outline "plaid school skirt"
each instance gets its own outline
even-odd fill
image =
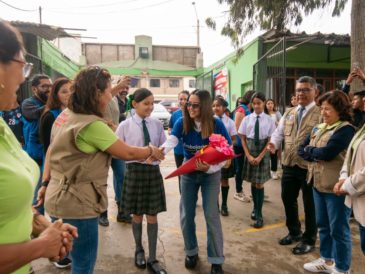
[[[266,153],[264,157],[261,161],[258,166],[254,166],[250,164],[247,158],[245,156],[243,167],[242,176],[245,181],[252,183],[264,183],[270,179],[270,158],[269,153]],[[254,157],[257,157],[265,147],[267,144],[268,139],[260,140],[259,147],[255,145],[254,139],[247,138],[247,145],[251,155]]]
[[[129,214],[144,215],[142,214],[154,215],[160,212],[166,211],[166,199],[162,176],[158,165],[151,165],[136,163],[128,163],[126,167],[124,180],[122,193],[121,208],[125,214]]]

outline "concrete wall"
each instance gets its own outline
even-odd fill
[[[162,46],[153,46],[153,60],[156,60],[184,65],[191,67],[196,67],[196,59],[199,52],[199,49],[194,47]]]
[[[82,53],[86,58],[87,65],[100,64],[100,63],[127,60],[135,60],[139,55],[139,47],[147,47],[149,52],[149,60],[155,60],[184,65],[189,67],[196,68],[197,64],[197,57],[200,51],[198,47],[177,46],[152,45],[152,37],[141,35],[135,37],[135,45],[129,44],[110,44],[88,43],[82,44]]]
[[[125,45],[121,44],[99,44],[85,43],[81,45],[83,54],[86,58],[86,64],[89,65],[98,64],[106,62],[118,61],[125,60],[135,60],[135,46],[126,44]]]

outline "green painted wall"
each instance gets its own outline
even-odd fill
[[[260,40],[258,38],[253,41],[244,47],[244,52],[240,58],[239,58],[237,63],[233,62],[235,61],[236,53],[234,52],[204,69],[205,75],[211,71],[215,74],[225,67],[228,69],[229,77],[229,104],[231,109],[235,104],[236,99],[244,94],[248,90],[252,88],[253,65],[257,62],[259,54]],[[198,84],[199,82],[199,76],[198,78]]]

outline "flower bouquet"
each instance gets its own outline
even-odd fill
[[[209,138],[209,145],[205,146],[200,150],[189,160],[185,162],[178,168],[166,177],[165,179],[168,179],[177,176],[189,173],[196,171],[196,161],[199,159],[204,162],[208,163],[210,165],[215,165],[224,161],[237,157],[234,153],[232,146],[229,145],[227,140],[222,135],[218,134],[212,134]]]

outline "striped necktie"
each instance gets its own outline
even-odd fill
[[[149,145],[150,141],[151,141],[150,138],[150,137],[147,126],[146,127],[146,122],[143,118],[142,122],[143,130],[144,140],[144,144],[145,146]]]
[[[306,107],[301,106],[299,109],[297,119],[298,130],[300,128],[301,122],[305,108]]]

